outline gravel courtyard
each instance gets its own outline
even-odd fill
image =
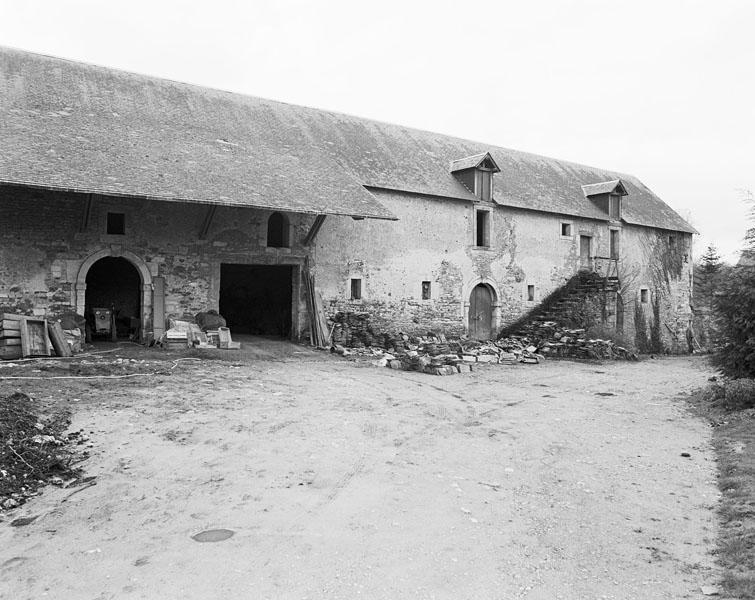
[[[711,373],[700,358],[666,358],[635,363],[586,363],[549,361],[540,365],[483,365],[473,373],[441,377],[381,368],[283,344],[279,352],[240,355],[238,361],[183,361],[168,375],[109,380],[0,380],[0,392],[19,390],[71,406],[74,429],[83,428],[92,439],[91,457],[82,465],[97,484],[86,488],[49,488],[0,522],[0,598],[132,599],[281,598],[616,599],[703,598],[701,587],[715,584],[717,574],[711,553],[716,538],[715,506],[718,500],[709,425],[689,413],[679,395],[703,384]],[[234,534],[221,542],[200,542],[191,536],[219,528]],[[10,527],[11,518],[39,515],[24,527]]]

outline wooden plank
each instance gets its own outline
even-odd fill
[[[22,358],[22,351],[20,346],[0,346],[0,359],[10,360]]]
[[[50,338],[53,347],[57,356],[62,357],[68,357],[72,356],[71,350],[65,338],[61,323],[58,321],[47,323],[47,332]]]
[[[202,226],[199,233],[199,240],[205,240],[206,238],[215,215],[217,209],[217,205],[212,205],[208,207]]]
[[[0,330],[7,331],[13,331],[20,332],[20,320],[2,319],[0,322]]]
[[[85,232],[88,228],[90,219],[91,211],[93,200],[93,194],[88,194],[86,198],[84,209],[82,215],[82,220],[80,224],[79,232],[81,233]]]
[[[25,320],[29,317],[12,313],[3,313],[0,317],[2,320],[21,321]]]
[[[165,331],[165,281],[163,277],[153,277],[153,330],[155,339],[159,339]]]
[[[0,346],[20,346],[21,344],[21,338],[2,338],[4,339],[0,339]]]
[[[22,321],[21,328],[22,352],[23,356],[50,356],[50,344],[47,332],[47,325],[45,319],[33,319],[29,318]]]
[[[321,214],[316,216],[315,220],[312,225],[308,233],[303,241],[303,245],[307,246],[311,244],[316,237],[326,217],[327,216]]]

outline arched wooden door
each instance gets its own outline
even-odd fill
[[[470,298],[469,313],[469,338],[479,340],[488,340],[492,338],[492,306],[493,304],[492,295],[489,287],[483,284],[479,284],[473,288]]]

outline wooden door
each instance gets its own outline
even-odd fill
[[[591,269],[591,236],[580,236],[580,269]]]
[[[492,338],[492,296],[488,287],[482,284],[478,284],[472,291],[470,299],[469,314],[469,335],[471,339],[482,340],[488,340]]]

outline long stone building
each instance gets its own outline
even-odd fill
[[[303,280],[304,269],[312,270],[328,316],[345,311],[370,313],[377,327],[411,333],[432,330],[487,339],[526,313],[581,270],[596,271],[619,282],[608,324],[632,334],[635,315],[660,316],[665,345],[672,351],[685,349],[684,333],[690,321],[691,237],[695,231],[636,177],[424,131],[9,49],[0,49],[0,309],[50,316],[69,309],[85,315],[97,306],[113,307],[124,325],[144,337],[163,332],[167,317],[218,309],[234,331],[302,338],[309,326]]]

